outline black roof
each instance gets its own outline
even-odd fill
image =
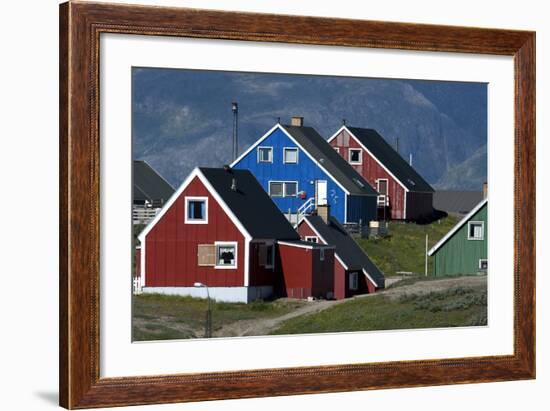
[[[438,210],[444,211],[449,213],[468,214],[483,198],[483,191],[441,191],[437,190],[433,196],[433,207]]]
[[[363,145],[404,185],[411,191],[424,192],[433,192],[434,190],[416,171],[413,167],[409,165],[393,147],[385,141],[385,140],[377,131],[373,129],[350,127],[346,127],[360,142]]]
[[[140,160],[133,160],[133,202],[143,202],[146,200],[152,202],[155,200],[162,200],[163,203],[167,202],[175,191],[173,187],[150,166],[147,162]]]
[[[312,127],[283,125],[284,129],[339,182],[351,195],[377,195],[376,191],[372,188],[366,180],[336,152],[324,138]]]
[[[264,239],[299,240],[300,237],[272,200],[249,170],[214,168],[204,168],[199,169],[244,227],[253,238]],[[233,179],[235,178],[236,190],[232,190]]]
[[[329,224],[325,224],[322,218],[316,215],[305,216],[305,218],[314,228],[320,235],[327,244],[336,246],[336,253],[343,262],[347,265],[349,270],[360,270],[364,269],[372,278],[377,283],[378,287],[384,287],[385,279],[384,275],[377,266],[373,263],[365,252],[344,228],[334,217],[330,217]]]

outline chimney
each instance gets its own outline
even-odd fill
[[[298,116],[293,116],[291,119],[291,125],[293,126],[302,127],[303,125],[303,119],[305,118]]]
[[[487,197],[488,186],[487,182],[484,182],[483,185],[483,199],[486,199]]]
[[[330,205],[326,204],[322,205],[318,205],[317,208],[317,213],[319,217],[321,217],[324,222],[328,225],[330,220]]]
[[[413,160],[413,156],[411,152],[409,155],[409,165],[412,166]]]

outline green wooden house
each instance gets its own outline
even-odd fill
[[[487,199],[484,199],[475,207],[432,248],[429,250],[428,255],[433,257],[433,274],[436,276],[483,273],[487,271],[488,262],[487,258],[488,252],[487,242],[488,238],[487,215]]]

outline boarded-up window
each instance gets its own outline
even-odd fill
[[[198,244],[198,266],[215,266],[216,260],[216,246],[213,244]]]

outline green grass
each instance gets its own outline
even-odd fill
[[[382,295],[354,299],[316,314],[298,317],[287,321],[279,328],[271,333],[276,335],[291,334],[384,330],[428,328],[487,325],[487,312],[486,289],[482,287],[467,287],[457,286],[444,291],[421,294],[404,294],[399,297],[392,298]]]
[[[207,301],[203,299],[175,296],[170,296],[155,294],[141,294],[133,297],[133,339],[137,341],[171,339],[200,338],[204,337],[204,331],[207,307]],[[212,328],[214,332],[224,326],[240,320],[268,318],[281,316],[297,308],[306,303],[301,301],[277,300],[275,301],[256,301],[250,304],[236,303],[220,303],[212,302]]]
[[[422,225],[413,223],[389,222],[389,236],[381,238],[369,239],[357,239],[358,242],[367,253],[374,263],[388,276],[393,276],[400,271],[420,274],[424,274],[425,254],[425,237],[428,233],[428,248],[430,248],[442,238],[459,220],[455,217],[450,216],[426,225]],[[432,262],[429,258],[428,271],[429,276],[432,272]]]

